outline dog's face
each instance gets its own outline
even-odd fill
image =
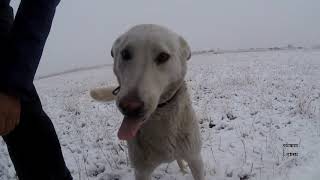
[[[191,54],[190,49],[187,43],[182,37],[171,31],[163,27],[156,25],[139,25],[134,27],[117,39],[112,47],[111,54],[114,59],[114,72],[121,87],[116,99],[117,105],[122,113],[125,117],[118,134],[120,139],[128,139],[133,138],[140,127],[150,116],[154,112],[158,105],[170,99],[180,86],[186,73],[186,61],[190,58]]]

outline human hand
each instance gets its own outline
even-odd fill
[[[9,133],[19,124],[20,118],[21,107],[19,98],[12,96],[7,95],[0,92],[0,137]]]

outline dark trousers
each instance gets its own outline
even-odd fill
[[[27,87],[21,86],[16,89],[21,100],[21,115],[20,124],[9,134],[3,137],[7,145],[9,153],[18,176],[20,180],[71,180],[72,178],[65,164],[56,132],[50,119],[43,110],[40,100],[33,84],[28,83]],[[5,64],[16,65],[16,69],[10,69],[10,75],[15,73],[19,75],[24,73],[24,69],[28,70],[24,75],[9,78],[19,79],[23,82],[18,85],[22,85],[25,78],[30,78],[25,81],[30,81],[33,77],[37,66],[39,62],[46,39],[50,29],[54,13],[47,9],[39,9],[33,4],[42,0],[22,0],[17,15],[19,15],[19,23],[15,24],[13,18],[12,9],[9,5],[10,0],[0,0],[0,66]],[[38,17],[46,21],[37,27],[36,21],[28,22],[27,16],[31,14],[36,18]],[[9,77],[9,75],[0,73],[4,77]],[[16,88],[13,81],[13,86],[8,89]],[[44,0],[42,6],[47,6]],[[42,17],[40,13],[45,13]],[[12,45],[8,46],[9,41]],[[13,51],[11,48],[15,48]]]
[[[20,123],[13,132],[4,137],[4,139],[7,145],[10,156],[18,176],[20,180],[71,180],[72,178],[65,164],[56,132],[50,119],[43,110],[40,102],[35,90],[34,91],[34,102],[21,102],[21,116]]]

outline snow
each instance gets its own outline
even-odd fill
[[[257,179],[261,180],[276,179],[287,179],[294,180],[303,179],[314,180],[320,177],[318,169],[320,163],[320,51],[302,50],[292,51],[232,53],[222,54],[203,54],[195,56],[189,61],[188,73],[186,78],[192,98],[193,104],[199,119],[203,144],[202,154],[204,159],[207,179],[218,179],[236,180]],[[78,180],[126,180],[133,179],[133,171],[128,161],[127,147],[125,142],[118,140],[116,134],[121,122],[122,118],[114,103],[102,103],[93,101],[89,96],[89,89],[96,87],[114,85],[116,81],[110,65],[102,68],[92,69],[41,79],[35,82],[46,112],[52,119],[59,137],[66,162],[74,178]],[[166,180],[192,180],[191,173],[183,175],[175,162],[168,164],[164,164],[153,173],[153,179]],[[0,180],[11,180],[16,179],[14,170],[7,153],[4,142],[0,139]],[[284,144],[299,144],[296,148],[284,147]],[[284,156],[284,153],[298,153],[298,156]]]

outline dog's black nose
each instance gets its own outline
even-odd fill
[[[139,99],[135,97],[125,97],[121,99],[119,103],[119,108],[122,113],[126,116],[141,116],[143,114],[144,108],[144,102]]]

